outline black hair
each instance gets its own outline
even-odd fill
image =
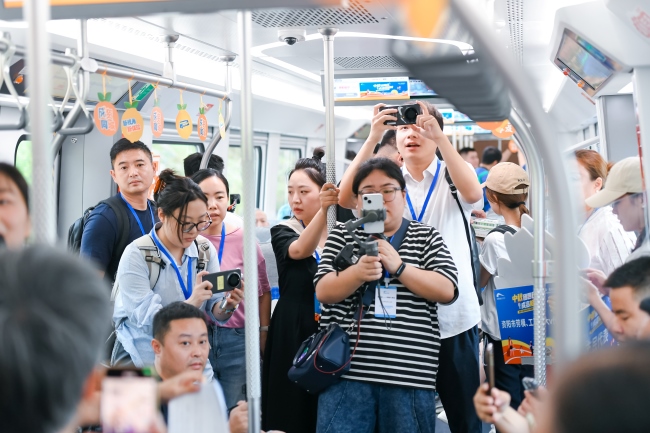
[[[154,190],[154,196],[158,209],[161,209],[164,215],[172,217],[175,210],[180,209],[177,219],[182,222],[185,218],[188,204],[193,201],[198,199],[202,201],[207,205],[207,198],[201,189],[192,179],[176,175],[172,169],[165,169],[160,174]],[[182,238],[181,230],[181,226],[179,223],[177,232],[179,240]]]
[[[0,163],[0,173],[8,177],[18,188],[24,201],[28,211],[29,211],[29,188],[27,183],[25,179],[18,169],[12,165],[5,163]]]
[[[140,150],[144,152],[148,157],[151,162],[153,162],[153,157],[151,151],[143,142],[139,141],[132,142],[125,138],[122,138],[115,143],[112,147],[110,151],[111,166],[114,168],[114,164],[115,160],[119,154],[125,151],[132,150]]]
[[[481,160],[483,164],[489,165],[495,162],[497,163],[501,162],[502,157],[502,153],[498,148],[491,146],[484,148]]]
[[[162,344],[165,336],[170,329],[171,322],[184,319],[201,319],[206,325],[206,330],[208,325],[205,313],[198,308],[185,302],[178,301],[171,303],[164,307],[155,314],[152,327],[153,331],[153,337]]]
[[[460,155],[462,155],[467,154],[471,152],[477,152],[477,150],[475,148],[465,147],[463,148],[462,148],[458,151]]]
[[[373,151],[374,154],[378,154],[379,150],[387,146],[392,148],[397,152],[396,137],[396,130],[387,130],[384,134],[381,141],[376,145]]]
[[[604,286],[612,289],[616,289],[624,287],[631,287],[640,300],[650,295],[650,257],[645,256],[631,261],[624,264],[612,272],[604,284]]]
[[[230,194],[229,189],[229,185],[228,181],[221,171],[216,170],[211,168],[202,169],[195,173],[191,178],[194,182],[198,185],[205,180],[211,177],[216,177],[220,179],[224,184],[226,188],[226,194],[228,195]]]
[[[373,158],[366,161],[360,165],[354,177],[352,185],[352,190],[355,195],[358,195],[359,187],[362,181],[370,175],[373,171],[378,170],[382,171],[390,178],[396,180],[399,184],[403,192],[406,188],[406,184],[401,170],[397,164],[388,158]]]
[[[326,176],[324,164],[321,161],[325,153],[323,147],[318,147],[314,149],[312,158],[302,158],[297,161],[293,169],[289,174],[288,178],[290,179],[294,172],[299,170],[303,170],[314,183],[321,187],[326,183]]]
[[[184,166],[184,173],[186,177],[191,177],[195,175],[200,169],[200,164],[203,157],[203,153],[198,152],[192,154],[185,158],[183,162]],[[212,154],[209,159],[207,168],[213,169],[220,172],[224,171],[224,162],[222,158],[218,155]]]

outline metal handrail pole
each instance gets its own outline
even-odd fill
[[[601,137],[597,136],[583,141],[572,146],[565,150],[564,154],[570,154],[578,150],[586,148],[586,147],[594,145],[594,144],[603,143]]]
[[[526,75],[508,53],[504,53],[492,30],[470,0],[454,0],[451,4],[455,13],[475,39],[480,41],[484,56],[490,59],[504,78],[513,99],[529,121],[541,156],[544,160],[551,161],[546,168],[545,177],[548,181],[549,193],[555,204],[552,209],[556,228],[558,257],[554,258],[555,275],[554,279],[558,301],[554,327],[556,352],[555,361],[558,369],[562,369],[572,360],[578,357],[583,349],[583,326],[580,315],[579,284],[577,263],[578,249],[575,239],[577,228],[578,203],[577,192],[566,187],[573,184],[569,174],[572,170],[564,158],[555,138],[553,125],[543,110],[541,102],[531,87]]]
[[[324,97],[326,120],[325,124],[326,132],[326,179],[328,183],[336,184],[335,131],[334,92],[334,38],[339,29],[335,28],[321,28],[319,31],[323,37],[324,57]],[[327,224],[328,232],[332,230],[336,223],[336,206],[333,205],[328,208],[327,215]]]
[[[243,196],[244,218],[244,263],[246,322],[245,331],[246,358],[248,410],[248,433],[259,433],[261,429],[261,390],[259,336],[258,270],[257,265],[257,250],[255,228],[256,194],[256,187],[255,176],[246,174],[243,178],[244,192]],[[253,144],[252,103],[252,57],[251,53],[252,43],[252,20],[250,11],[238,11],[238,20],[240,49],[241,97],[241,136],[242,162],[241,173],[254,174],[256,169]]]
[[[50,150],[52,127],[52,115],[48,106],[51,96],[51,82],[49,72],[50,56],[49,35],[45,29],[50,17],[50,6],[48,0],[26,0],[23,4],[23,14],[28,24],[27,47],[27,68],[30,79],[29,88],[30,97],[29,112],[31,124],[32,158],[32,180],[31,209],[35,243],[52,244],[56,241],[56,226],[53,181],[52,175],[53,159]]]
[[[76,65],[76,60],[69,56],[61,55],[62,54],[51,53],[50,56],[51,63],[56,65],[63,66],[72,67]],[[16,46],[15,54],[13,55],[20,57],[27,57],[28,54],[26,49],[22,47]],[[0,52],[4,53],[10,48],[6,43],[0,42]]]
[[[509,118],[517,133],[518,141],[527,158],[530,175],[531,194],[530,198],[533,221],[533,260],[532,267],[534,294],[534,345],[537,350],[534,353],[535,379],[541,385],[546,385],[546,355],[545,351],[546,343],[546,288],[545,281],[546,277],[545,254],[545,190],[544,169],[541,156],[536,145],[535,140],[528,127],[517,111],[513,107]]]

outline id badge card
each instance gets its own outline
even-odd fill
[[[375,292],[375,317],[380,318],[396,318],[397,302],[397,286],[384,286],[378,285]]]

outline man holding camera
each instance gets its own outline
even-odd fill
[[[450,429],[453,433],[481,432],[481,423],[474,410],[472,398],[479,385],[478,324],[480,320],[480,309],[473,278],[470,247],[466,235],[464,218],[469,221],[471,211],[482,209],[483,202],[482,191],[472,166],[459,155],[442,131],[444,125],[441,114],[430,104],[419,101],[417,106],[381,109],[383,104],[375,106],[369,137],[344,175],[340,187],[340,205],[355,209],[356,202],[352,189],[352,181],[360,165],[373,156],[373,149],[386,130],[396,130],[397,148],[405,162],[402,168],[407,188],[407,204],[404,211],[404,217],[435,227],[440,233],[449,249],[458,271],[459,298],[453,305],[439,307],[438,315],[440,324],[441,343],[437,387],[449,421]],[[452,193],[451,187],[445,176],[447,172],[457,190],[462,209],[462,213]],[[412,114],[413,109],[419,113],[414,120]],[[435,155],[438,149],[442,159]]]

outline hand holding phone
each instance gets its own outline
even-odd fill
[[[142,369],[109,369],[102,383],[102,390],[100,408],[103,431],[107,433],[149,433],[153,424],[154,426],[157,420],[157,392],[155,380],[151,377],[146,377]]]

